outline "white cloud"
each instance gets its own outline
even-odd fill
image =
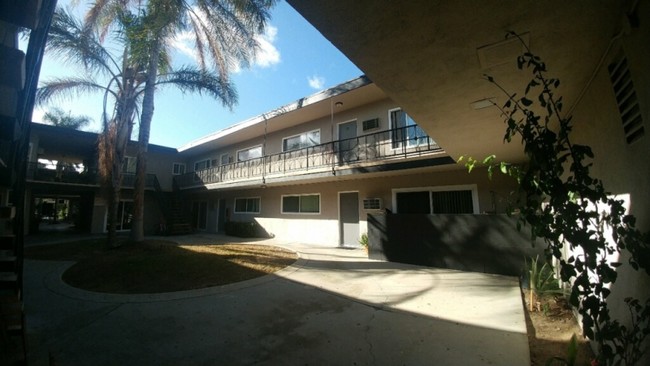
[[[265,30],[265,34],[259,34],[256,38],[260,46],[260,48],[257,53],[254,61],[254,65],[264,68],[277,64],[281,61],[279,50],[275,47],[274,43],[277,37],[278,28],[271,25],[268,25]]]
[[[279,51],[273,43],[276,41],[278,29],[272,25],[268,25],[265,30],[265,33],[256,35],[255,37],[259,45],[255,58],[251,62],[252,67],[268,68],[281,62],[281,56]],[[193,47],[195,39],[193,33],[186,31],[178,34],[170,42],[171,47],[175,49],[182,54],[192,59],[198,65],[198,57]],[[241,71],[240,65],[233,65],[230,71],[236,73]]]
[[[317,75],[312,75],[314,76],[308,77],[308,82],[310,87],[317,90],[321,90],[324,86],[325,82],[325,78]]]

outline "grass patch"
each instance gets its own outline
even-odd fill
[[[92,239],[59,244],[26,248],[25,254],[29,259],[50,260],[71,260],[77,262],[63,274],[63,280],[71,286],[91,291],[124,294],[173,292],[223,285],[259,277],[279,270],[295,262],[297,255],[290,251],[272,246],[244,244],[202,245],[177,245],[172,242],[157,240],[149,240],[139,244],[126,243],[117,248],[105,250],[105,239]]]

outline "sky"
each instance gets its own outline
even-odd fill
[[[304,97],[362,75],[361,71],[352,63],[286,2],[279,1],[273,11],[265,33],[258,39],[262,50],[250,68],[237,70],[230,75],[239,95],[239,103],[231,110],[224,107],[216,100],[194,94],[184,94],[172,88],[158,89],[155,98],[155,110],[151,128],[150,143],[177,148],[201,137],[282,106]],[[83,130],[95,132],[100,132],[103,95],[94,94],[70,100],[58,100],[47,105],[35,107],[32,120],[40,122],[44,113],[54,107],[59,107],[73,115],[86,115],[95,121]],[[54,77],[73,76],[81,71],[73,66],[64,64],[46,52],[42,66],[40,80],[47,80]],[[182,36],[175,43],[176,51],[173,56],[175,65],[194,63],[191,52],[183,42]],[[74,10],[83,14],[84,0]],[[59,0],[59,5],[65,6],[70,0]]]

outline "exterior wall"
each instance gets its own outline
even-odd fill
[[[191,199],[208,201],[208,231],[215,231],[218,218],[217,212],[219,199],[224,199],[228,213],[228,221],[251,221],[255,220],[263,226],[265,230],[280,239],[288,241],[298,241],[310,244],[339,245],[339,192],[358,192],[360,201],[366,198],[381,198],[385,209],[394,210],[392,203],[392,190],[402,188],[451,186],[462,185],[475,185],[478,192],[479,212],[495,211],[499,213],[505,212],[507,205],[507,198],[515,187],[514,183],[504,176],[496,174],[491,181],[484,169],[478,169],[469,175],[466,170],[453,166],[454,170],[440,171],[413,172],[389,176],[360,177],[356,179],[334,180],[326,182],[240,190],[214,191],[197,194]],[[282,194],[320,194],[321,210],[319,214],[282,214],[281,209]],[[260,214],[234,214],[235,199],[247,197],[261,197]],[[367,214],[378,212],[374,210],[365,210],[359,201],[359,234],[367,232]]]
[[[579,105],[574,112],[575,133],[581,143],[591,146],[595,156],[592,173],[596,177],[602,180],[607,191],[629,199],[629,213],[636,215],[638,228],[646,232],[650,230],[650,173],[650,165],[646,159],[650,154],[650,68],[650,51],[647,46],[647,42],[650,37],[650,2],[642,1],[638,3],[639,27],[623,35],[620,40],[614,41],[611,50]],[[626,143],[620,116],[609,77],[607,66],[623,51],[627,60],[640,107],[645,130],[645,136],[630,144]],[[637,272],[625,265],[617,269],[618,277],[608,301],[614,318],[626,321],[629,315],[623,299],[628,296],[633,296],[643,300],[650,297],[650,279],[643,271]],[[629,254],[624,252],[618,261],[626,264]],[[647,360],[638,364],[647,364]]]
[[[284,138],[315,130],[320,130],[321,143],[326,143],[338,139],[338,124],[355,120],[357,121],[357,135],[367,134],[389,129],[389,124],[388,117],[390,109],[397,108],[397,105],[389,99],[384,100],[366,105],[362,107],[356,108],[338,113],[334,111],[334,120],[332,125],[331,115],[311,121],[306,121],[301,124],[268,134],[266,141],[266,155],[274,154],[282,152],[282,146]],[[264,144],[264,136],[259,137],[218,149],[209,153],[187,158],[185,160],[187,164],[186,171],[193,171],[196,162],[208,159],[215,160],[220,163],[220,158],[222,154],[227,154],[231,157],[233,162],[236,161],[236,152],[240,150]],[[366,120],[375,118],[379,118],[379,128],[368,131],[362,131],[362,122]],[[335,134],[332,139],[332,132]]]

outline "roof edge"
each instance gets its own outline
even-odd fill
[[[293,112],[305,107],[346,93],[373,83],[365,74],[358,77],[308,96],[299,99],[293,102],[251,118],[245,120],[192,141],[178,148],[178,152],[183,152],[210,142],[214,141],[262,122],[288,113]]]

